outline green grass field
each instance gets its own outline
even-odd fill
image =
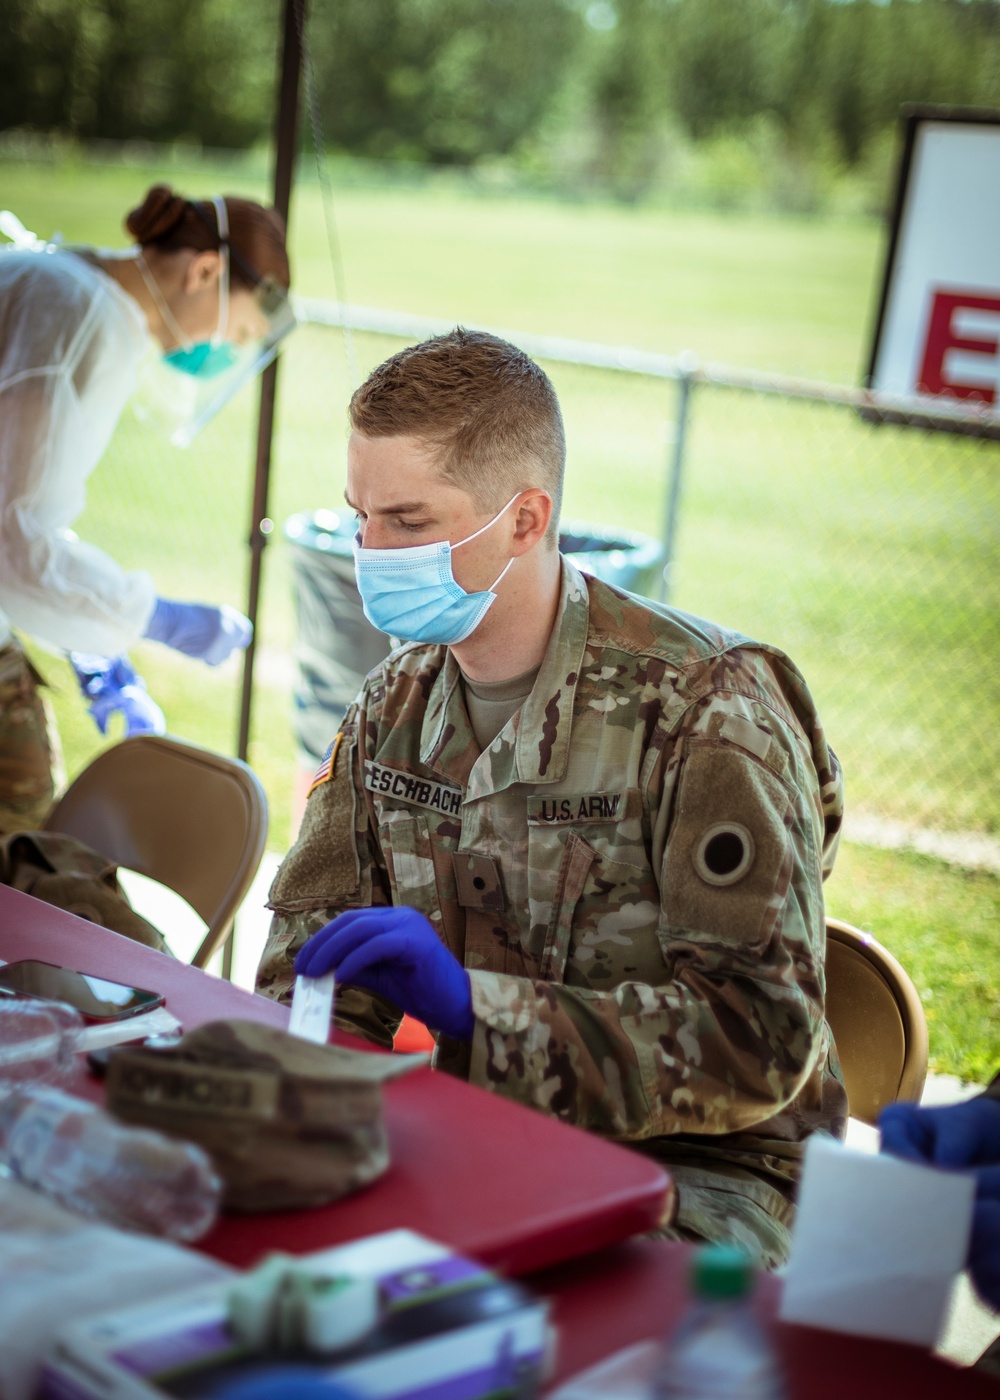
[[[881,233],[872,223],[655,211],[609,205],[467,194],[455,191],[348,188],[335,197],[349,302],[424,315],[670,352],[687,348],[707,357],[749,367],[856,382],[862,363],[874,288],[880,273]],[[43,236],[59,229],[67,239],[120,245],[122,217],[153,180],[164,178],[200,196],[220,189],[265,198],[262,184],[208,170],[179,171],[75,163],[54,168],[0,163],[0,200]],[[300,293],[333,297],[335,291],[318,188],[304,182],[295,197],[290,222],[293,277]]]
[[[808,676],[833,742],[844,761],[851,809],[954,830],[1000,831],[996,773],[1000,710],[996,673],[1000,626],[996,447],[891,428],[872,429],[841,410],[706,387],[694,394],[673,602],[786,647]],[[709,360],[857,383],[882,256],[881,231],[872,223],[716,215],[466,194],[454,189],[353,188],[336,199],[350,301],[467,322],[672,352],[688,347]],[[131,568],[149,568],[165,594],[240,602],[244,595],[255,396],[247,392],[185,453],[173,451],[146,426],[127,416],[93,482],[80,532]],[[847,845],[828,888],[829,910],[874,932],[909,967],[928,1007],[934,1066],[981,1079],[1000,1061],[1000,882],[923,859]],[[565,515],[660,533],[675,397],[671,384],[562,365],[548,365],[564,407],[569,447]],[[350,376],[340,334],[311,327],[298,331],[283,358],[271,516],[280,524],[294,510],[337,505],[341,498]],[[161,171],[77,163],[54,167],[0,164],[0,202],[43,234],[59,228],[67,240],[119,245],[121,215]],[[288,550],[277,543],[267,552],[252,757],[273,804],[271,846],[286,847],[294,750],[289,721],[293,619]],[[146,644],[133,653],[175,731],[226,750],[235,742],[236,664],[215,675]],[[293,271],[302,294],[334,295],[318,191],[305,183],[292,210]],[[99,742],[62,662],[45,656],[72,773]],[[167,176],[193,192],[263,192],[244,180],[204,170]],[[400,343],[361,335],[354,346],[361,374]]]

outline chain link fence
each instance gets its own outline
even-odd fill
[[[791,654],[809,679],[829,734],[844,763],[852,831],[875,838],[891,835],[891,823],[943,833],[998,833],[1000,826],[997,663],[1000,656],[1000,578],[996,554],[1000,531],[1000,460],[995,443],[910,427],[866,422],[845,405],[729,389],[707,383],[694,395],[678,537],[674,601],[778,644]],[[938,854],[959,848],[940,840]]]
[[[850,835],[879,844],[922,843],[933,853],[1000,870],[1000,689],[997,675],[1000,652],[1000,458],[997,442],[860,417],[857,392],[732,372],[647,354],[518,336],[514,339],[545,364],[563,404],[569,448],[564,514],[570,517],[672,537],[669,602],[784,648],[804,671],[846,772]],[[94,481],[79,532],[132,568],[148,568],[167,596],[243,604],[246,594],[256,396],[247,391],[185,451],[170,448],[153,426],[127,414]],[[281,523],[295,511],[343,507],[348,401],[352,386],[338,308],[313,302],[281,359],[270,515],[275,525],[265,557],[250,755],[272,799],[272,847],[284,850],[296,757],[292,721],[294,614],[288,548],[281,539]],[[146,643],[134,655],[174,732],[224,750],[235,749],[241,672],[235,660],[215,674]],[[353,356],[361,375],[400,346],[439,328],[429,322],[353,312]],[[98,744],[56,661],[52,666],[71,773],[88,760]]]

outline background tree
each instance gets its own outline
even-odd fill
[[[0,10],[0,128],[29,128],[89,139],[178,141],[241,149],[269,131],[273,101],[278,0],[80,0],[4,0]]]
[[[366,0],[362,3],[342,3],[315,13],[312,44],[324,123],[331,142],[356,154],[468,165],[479,157],[506,155],[539,124],[573,59],[580,28],[578,18],[558,0]]]
[[[334,0],[312,0],[309,24],[321,111],[330,147],[361,156],[466,166],[497,157],[554,167],[564,160],[579,177],[594,177],[626,198],[637,198],[664,168],[671,132],[696,145],[717,142],[754,151],[758,168],[777,161],[861,166],[894,126],[903,102],[1000,105],[1000,0]],[[4,0],[0,7],[0,129],[22,128],[86,139],[180,141],[240,149],[269,138],[281,0]]]

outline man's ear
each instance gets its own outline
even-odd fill
[[[190,294],[202,291],[215,284],[218,280],[221,268],[221,256],[217,250],[204,250],[193,254],[185,270],[183,286],[185,292]]]
[[[549,493],[540,488],[531,488],[524,492],[516,510],[512,546],[515,557],[525,554],[544,538],[552,518],[553,510],[553,500]]]

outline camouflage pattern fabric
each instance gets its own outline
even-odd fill
[[[19,645],[11,643],[0,649],[0,835],[39,827],[52,804],[56,783],[61,777],[61,759],[56,728],[39,691],[44,682]]]
[[[564,559],[560,614],[531,695],[485,752],[479,752],[463,702],[459,668],[447,648],[410,643],[371,673],[314,783],[300,837],[271,887],[274,919],[258,975],[259,991],[284,1000],[291,994],[294,955],[311,934],[344,909],[381,904],[409,905],[423,912],[470,974],[476,1025],[471,1047],[440,1039],[434,1063],[489,1090],[648,1152],[678,1171],[680,1207],[674,1227],[714,1239],[738,1197],[743,1219],[771,1263],[782,1253],[804,1138],[813,1131],[844,1134],[847,1099],[824,1009],[825,932],[822,879],[832,866],[842,818],[842,778],[802,676],[782,652],[688,615],[653,607],[581,573]],[[400,1011],[356,988],[338,997],[338,1020],[380,1044],[390,1043]]]
[[[313,1044],[271,1026],[240,1020],[211,1022],[187,1033],[174,1048],[123,1048],[110,1058],[107,1079],[108,1108],[123,1120],[196,1142],[210,1154],[224,1184],[224,1205],[236,1211],[267,1211],[315,1205],[338,1198],[378,1178],[389,1164],[389,1148],[382,1115],[382,1083],[426,1061],[424,1056],[390,1057]]]
[[[0,837],[0,883],[13,887],[86,920],[162,952],[171,953],[160,932],[132,908],[117,879],[117,867],[105,857],[71,836],[55,832],[27,831]]]

